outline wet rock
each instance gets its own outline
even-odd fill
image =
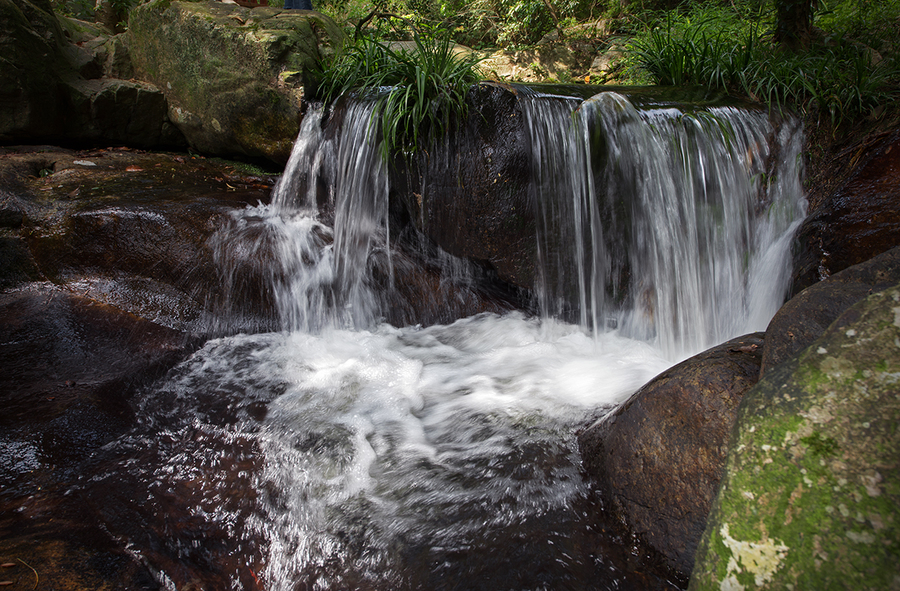
[[[456,133],[450,134],[410,169],[397,166],[391,180],[391,200],[402,201],[406,214],[418,231],[450,254],[479,262],[496,271],[498,279],[529,290],[534,286],[536,249],[534,212],[529,202],[530,168],[530,151],[523,113],[511,88],[494,84],[483,84],[473,88],[468,97],[469,114]]]
[[[665,557],[668,565],[685,577],[690,573],[696,548],[705,527],[708,512],[715,497],[726,456],[729,437],[742,395],[757,382],[763,342],[761,332],[734,339],[697,355],[665,371],[642,388],[616,412],[583,430],[578,439],[585,471],[610,501],[628,529]]]
[[[242,154],[286,163],[299,128],[302,86],[310,81],[303,73],[313,71],[321,58],[341,46],[345,34],[331,19],[313,11],[292,12],[268,7],[248,8],[220,2],[174,2],[160,0],[141,5],[131,11],[129,21],[129,44],[137,75],[163,89],[169,103],[169,116],[193,148],[207,154]]]
[[[900,420],[900,346],[900,285],[865,298],[842,314],[819,339],[792,360],[774,368],[743,397],[722,483],[697,558],[689,589],[894,589],[898,584],[896,558],[900,552],[900,437],[896,426]]]
[[[227,162],[187,156],[126,150],[69,151],[45,147],[0,155],[0,176],[8,201],[22,212],[23,220],[19,227],[0,230],[0,258],[10,263],[0,271],[0,283],[7,289],[35,279],[51,280],[76,292],[175,329],[201,334],[210,329],[204,319],[212,295],[223,288],[209,241],[233,211],[268,199],[274,178],[246,175]]]
[[[798,232],[797,245],[794,255],[794,276],[792,292],[797,292],[848,267],[865,261],[900,244],[900,234],[896,230],[900,223],[900,133],[888,136],[874,145],[863,149],[859,165],[846,181],[809,214]]]
[[[829,325],[848,308],[862,299],[900,281],[900,247],[896,247],[863,263],[852,266],[806,289],[786,303],[775,315],[767,327],[762,362],[761,373],[765,374],[774,367],[792,357],[818,339]]]

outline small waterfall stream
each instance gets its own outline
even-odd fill
[[[392,250],[388,178],[363,103],[349,106],[339,133],[322,131],[322,112],[309,113],[272,202],[242,211],[213,241],[229,289],[219,303],[242,333],[213,340],[140,397],[139,427],[116,445],[119,468],[96,480],[96,486],[112,486],[125,474],[136,499],[112,523],[138,521],[141,533],[110,529],[153,569],[162,586],[179,589],[199,578],[219,588],[300,589],[663,589],[671,584],[630,569],[630,547],[591,526],[596,504],[580,473],[574,433],[594,411],[612,408],[681,355],[741,330],[761,328],[783,297],[787,243],[803,208],[796,163],[797,129],[775,130],[762,113],[722,109],[686,114],[671,108],[636,109],[625,97],[608,93],[582,103],[551,97],[521,97],[530,121],[542,283],[535,287],[546,315],[537,319],[518,312],[474,315],[449,324],[392,326],[382,321],[393,306],[402,306],[402,269],[410,262]],[[261,322],[243,318],[248,300],[271,304],[274,318]],[[465,263],[438,252],[461,282],[476,275]],[[780,179],[762,190],[762,175],[774,170]],[[170,516],[162,525],[147,515],[153,512]],[[778,153],[770,153],[770,136],[777,136]]]
[[[567,99],[524,102],[535,153],[534,186],[536,207],[540,209],[538,254],[542,273],[539,294],[544,315],[567,315],[595,333],[617,327],[620,334],[652,342],[673,359],[682,358],[741,334],[763,329],[782,302],[788,285],[790,240],[805,212],[799,184],[798,156],[802,139],[796,124],[785,124],[776,132],[763,111],[721,107],[685,111],[665,104],[637,108],[624,96],[608,91],[583,102]]]

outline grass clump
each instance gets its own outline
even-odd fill
[[[723,89],[771,104],[794,107],[805,113],[823,115],[836,125],[843,121],[876,114],[900,98],[900,66],[894,56],[883,58],[875,48],[892,45],[886,29],[865,25],[865,21],[826,10],[817,21],[819,37],[808,50],[794,52],[778,49],[772,41],[771,12],[742,12],[731,7],[696,6],[692,10],[671,12],[630,42],[632,75],[636,81],[668,85],[699,85]],[[895,0],[884,0],[880,13],[887,22],[898,22],[900,4]]]
[[[451,40],[449,32],[438,28],[427,30],[417,25],[412,31],[412,40],[407,42],[382,42],[368,34],[357,35],[356,41],[345,48],[324,71],[318,93],[327,103],[349,94],[376,102],[372,122],[377,122],[382,136],[382,154],[386,159],[397,150],[408,154],[422,146],[427,139],[440,136],[448,129],[454,117],[463,115],[466,107],[465,98],[470,87],[480,79],[477,65],[481,58],[477,54],[458,50]]]

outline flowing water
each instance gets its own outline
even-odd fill
[[[558,97],[522,96],[532,134],[535,207],[542,213],[538,236],[543,282],[536,287],[545,314],[533,318],[518,312],[473,315],[448,324],[392,326],[382,320],[403,303],[397,277],[406,261],[391,249],[388,175],[371,135],[366,104],[355,104],[344,115],[340,133],[322,131],[321,112],[309,113],[272,203],[242,211],[214,242],[229,289],[221,303],[239,333],[212,340],[141,397],[138,429],[111,448],[114,464],[91,485],[125,489],[120,505],[108,509],[110,528],[166,587],[293,589],[653,589],[671,585],[634,567],[630,544],[593,526],[598,505],[580,471],[574,433],[588,418],[609,411],[680,356],[764,325],[784,296],[791,225],[803,214],[796,157],[798,131],[789,125],[776,130],[762,112],[722,108],[684,112],[668,105],[639,109],[621,95],[606,93],[584,102]],[[275,332],[246,319],[245,301],[261,299],[271,304]],[[443,268],[456,285],[475,280],[475,270],[440,253]]]

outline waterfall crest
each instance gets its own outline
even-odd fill
[[[535,293],[542,315],[576,322],[596,335],[609,330],[656,345],[671,359],[682,358],[737,335],[762,329],[783,301],[789,279],[789,248],[793,232],[805,213],[799,168],[802,131],[795,120],[774,124],[762,109],[725,106],[679,107],[663,103],[636,105],[620,93],[606,91],[586,100],[521,91],[519,98],[530,140],[532,171],[530,200],[536,222]],[[397,278],[397,264],[406,269],[415,263],[398,257],[392,246],[388,168],[379,153],[377,128],[371,124],[372,103],[352,101],[323,127],[323,110],[310,109],[271,204],[240,213],[215,246],[222,262],[224,285],[232,287],[226,299],[233,307],[251,291],[267,294],[281,330],[317,330],[324,326],[367,328],[379,324],[394,308],[407,307],[420,295],[399,293],[415,280]],[[471,268],[420,238],[407,243],[425,252],[458,283],[473,282]],[[452,305],[452,295],[433,303],[434,308]],[[252,280],[238,276],[250,267]],[[433,158],[441,158],[441,146],[435,146]]]

